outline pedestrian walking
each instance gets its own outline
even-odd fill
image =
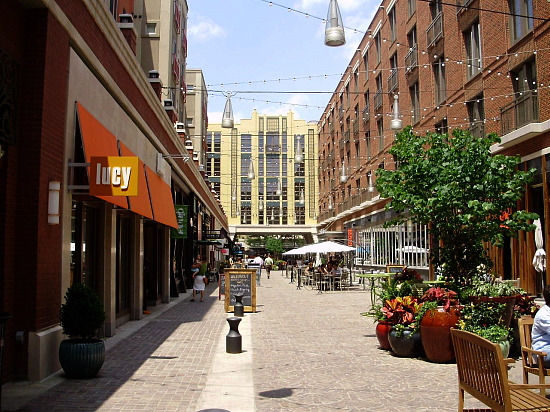
[[[265,260],[265,266],[268,280],[270,277],[270,272],[272,268],[273,264],[273,260],[269,254],[268,256]]]
[[[261,272],[263,265],[264,267],[264,262],[262,258],[258,254],[254,252],[252,256],[255,256],[254,259],[249,262],[248,267],[249,268],[255,268],[256,270],[256,274],[257,286],[261,286]]]
[[[200,260],[198,270],[193,276],[194,281],[193,284],[193,290],[191,302],[194,302],[195,298],[195,294],[198,294],[200,291],[200,301],[203,302],[204,300],[204,295],[205,287],[208,282],[208,279],[206,275],[207,269],[207,262],[204,260]]]

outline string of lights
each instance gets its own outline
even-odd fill
[[[207,87],[217,87],[259,84],[278,83],[286,81],[309,80],[316,78],[327,78],[337,76],[342,76],[346,73],[338,73],[334,74],[322,74],[291,77],[274,79],[254,80],[213,84],[208,84]],[[504,53],[496,55],[483,56],[475,61],[485,61],[485,63],[481,65],[481,70],[485,67],[490,66],[495,61],[512,57],[518,57],[521,55],[537,55],[538,53],[550,50],[550,48],[538,48],[534,50],[526,50],[509,53]],[[375,70],[361,70],[357,69],[354,73],[362,74],[367,72],[372,73],[391,71],[398,69],[408,69],[410,66],[405,66],[387,67],[382,67]],[[452,59],[448,57],[444,59],[446,63],[454,63],[460,65],[471,65],[471,59]],[[424,55],[430,53],[426,50],[418,50],[418,52]],[[406,47],[412,50],[412,48],[402,44],[398,43],[395,45]],[[416,66],[428,67],[428,64],[417,64]],[[487,63],[488,59],[492,62]]]

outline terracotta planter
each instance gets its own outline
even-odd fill
[[[446,312],[441,305],[435,310],[431,310],[424,315],[421,322],[421,337],[422,343],[426,356],[429,361],[437,363],[447,363],[454,361],[454,351],[450,333],[450,329],[456,326],[458,321],[458,316],[453,308]]]
[[[387,322],[378,322],[376,328],[376,336],[379,342],[380,348],[384,350],[391,350],[391,347],[388,338],[389,333],[391,329],[391,324]]]
[[[392,327],[389,334],[388,339],[392,350],[397,356],[402,357],[417,357],[422,355],[422,347],[421,338],[419,333],[412,334],[412,331],[408,329],[405,329],[400,337],[396,336],[396,331],[394,327]]]
[[[481,302],[489,302],[501,304],[505,304],[506,306],[505,311],[503,317],[503,326],[509,328],[512,320],[514,306],[516,300],[516,296],[496,296],[492,297],[484,296],[471,296],[470,299],[474,304]]]

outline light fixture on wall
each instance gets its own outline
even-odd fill
[[[338,4],[336,0],[330,0],[329,8],[327,15],[325,31],[325,45],[330,46],[340,46],[345,44],[345,36],[343,23]]]
[[[233,128],[234,126],[234,121],[232,108],[231,99],[232,93],[226,93],[228,94],[223,93],[227,98],[224,110],[221,124],[222,128]]]
[[[60,223],[60,212],[59,214],[60,206],[60,181],[50,181],[49,184],[48,212],[48,224],[52,224],[52,225]]]
[[[253,159],[252,158],[250,159],[248,175],[248,179],[252,180],[255,179],[255,175],[253,163]]]

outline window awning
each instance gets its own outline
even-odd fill
[[[167,183],[148,167],[144,166],[146,173],[150,196],[153,212],[154,220],[176,229],[178,229],[178,222],[177,222],[175,210],[170,187]]]
[[[143,162],[140,160],[138,161],[139,167],[139,171],[138,169],[139,177],[138,196],[129,197],[128,200],[130,206],[130,210],[142,216],[153,219],[153,215],[148,187],[147,184]],[[121,142],[119,142],[121,156],[136,156]]]
[[[84,154],[86,163],[91,164],[91,157],[119,156],[116,138],[79,103],[77,103],[77,114],[81,132]],[[127,197],[123,196],[96,196],[96,197],[128,210],[128,204]],[[87,167],[88,179],[90,178],[90,167]]]

